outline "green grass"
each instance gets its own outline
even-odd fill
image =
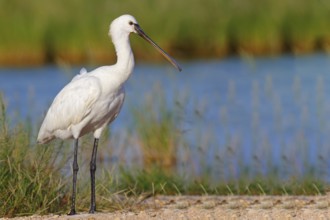
[[[159,86],[154,88],[151,96],[147,97],[141,106],[138,106],[133,109],[134,126],[141,148],[143,160],[143,165],[146,169],[156,166],[173,173],[177,164],[177,148],[182,138],[181,132],[179,128],[180,122],[180,118],[169,106],[163,93],[164,90]]]
[[[119,164],[119,168],[116,173],[114,165],[101,159],[105,154],[101,146],[99,153],[96,187],[98,211],[111,211],[125,209],[133,210],[138,208],[141,201],[148,197],[160,194],[167,195],[297,195],[317,195],[326,193],[329,185],[320,180],[311,173],[299,178],[291,177],[283,181],[274,171],[269,171],[267,175],[251,177],[247,171],[237,178],[231,178],[214,180],[206,167],[201,167],[203,170],[202,174],[194,176],[178,172],[175,168],[177,164],[169,170],[161,164],[153,163],[145,164],[141,167],[135,166],[129,167]],[[10,120],[6,114],[6,108],[4,98],[0,94],[0,217],[10,217],[36,214],[59,213],[65,214],[69,210],[71,190],[71,165],[72,150],[70,146],[71,142],[55,141],[45,145],[35,145],[34,126],[24,120],[21,124],[11,125]],[[174,111],[161,105],[148,109],[150,112],[148,120],[140,119],[141,115],[136,112],[136,124],[142,123],[133,127],[140,135],[140,144],[148,145],[156,143],[158,152],[163,159],[175,155],[174,151],[167,151],[169,145],[177,144],[183,141],[177,137],[178,125],[171,121],[178,117]],[[90,141],[93,138],[88,135],[80,141],[79,156],[79,163],[80,169],[78,176],[77,212],[88,211],[90,195],[89,174]],[[147,135],[150,131],[162,133],[158,140],[154,140]],[[106,132],[100,145],[107,145],[110,133]],[[150,148],[142,148],[142,151],[148,151]],[[189,149],[185,148],[186,153],[190,155]],[[146,109],[149,103],[146,101]],[[163,103],[161,98],[159,104]],[[127,139],[132,137],[123,137]]]
[[[304,53],[317,50],[330,51],[330,4],[326,1],[274,0],[250,0],[246,1],[212,0],[200,1],[196,0],[186,1],[169,0],[162,2],[148,1],[139,2],[132,0],[117,2],[102,0],[95,2],[83,0],[82,1],[74,0],[67,2],[63,0],[48,2],[37,0],[18,1],[2,0],[0,4],[0,27],[2,31],[0,38],[0,64],[21,63],[30,64],[48,62],[59,62],[63,60],[70,63],[87,62],[107,62],[115,57],[107,35],[110,21],[122,14],[129,13],[135,16],[148,34],[166,50],[177,57],[187,58],[202,57],[216,57],[234,54],[248,53],[253,55],[276,54],[283,52]],[[135,54],[141,59],[161,59],[149,46],[134,39],[133,43]]]
[[[148,192],[152,193],[154,195],[158,194],[173,195],[320,195],[325,193],[327,189],[325,184],[321,181],[312,178],[292,179],[284,181],[272,177],[271,175],[262,177],[256,177],[250,180],[246,177],[242,177],[226,181],[222,181],[217,183],[211,183],[208,176],[198,178],[190,179],[178,175],[174,173],[168,173],[161,169],[155,168],[152,170],[146,171],[144,170],[133,173],[127,170],[122,170],[121,183],[120,187],[123,189],[129,189],[136,194]]]
[[[42,214],[50,212],[58,212],[66,198],[66,182],[62,177],[61,170],[63,166],[65,158],[60,158],[57,156],[60,152],[62,147],[54,148],[54,146],[40,146],[32,144],[31,135],[28,131],[31,129],[23,125],[18,125],[14,128],[10,128],[7,121],[6,112],[2,96],[0,96],[1,115],[0,116],[0,182],[0,216],[4,216],[25,215],[37,213]]]

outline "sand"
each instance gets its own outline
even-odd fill
[[[136,208],[129,210],[122,210],[108,213],[102,212],[94,214],[80,213],[74,216],[60,215],[32,216],[11,218],[17,220],[21,220],[34,219],[38,220],[51,219],[62,220],[66,219],[70,220],[85,219],[92,220],[115,219],[115,220],[126,219],[130,220],[161,219],[171,220],[172,219],[216,219],[214,220],[223,219],[282,219],[330,219],[330,194],[323,196],[160,196],[152,197],[146,200]]]

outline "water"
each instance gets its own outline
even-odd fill
[[[316,54],[302,57],[284,56],[273,58],[230,58],[221,60],[182,62],[183,72],[178,73],[169,65],[137,64],[134,73],[127,83],[125,104],[119,117],[112,125],[113,132],[119,134],[125,132],[133,121],[131,109],[145,102],[146,97],[156,95],[155,88],[161,87],[171,108],[176,109],[174,100],[181,102],[182,121],[180,123],[181,129],[185,131],[184,137],[190,152],[190,159],[184,159],[186,152],[178,146],[178,153],[181,159],[178,167],[181,172],[201,175],[207,170],[216,178],[238,178],[244,171],[251,175],[266,175],[271,172],[278,172],[284,178],[294,175],[302,176],[311,172],[321,178],[329,180],[330,160],[330,124],[328,118],[330,111],[330,81],[330,57],[324,54]],[[36,123],[40,121],[52,100],[58,92],[72,77],[72,73],[79,73],[79,68],[66,69],[50,66],[40,68],[8,69],[4,68],[0,69],[0,90],[5,94],[9,115],[17,121],[28,116]],[[127,150],[127,160],[131,160],[137,152]]]

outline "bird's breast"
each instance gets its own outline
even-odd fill
[[[122,87],[115,93],[102,96],[100,98],[95,104],[89,116],[90,120],[90,121],[83,130],[82,134],[83,133],[88,133],[95,130],[105,126],[110,123],[116,118],[120,111],[124,101],[125,96],[125,92],[123,87]]]

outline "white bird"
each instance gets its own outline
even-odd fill
[[[98,141],[102,132],[118,115],[121,109],[125,97],[124,84],[131,74],[134,66],[134,59],[130,44],[129,37],[130,33],[136,33],[150,43],[170,62],[181,72],[181,69],[177,62],[165,52],[145,34],[134,17],[130,15],[122,15],[114,20],[111,24],[109,34],[115,47],[117,58],[116,64],[109,66],[102,66],[90,72],[88,72],[83,68],[77,76],[61,90],[55,98],[49,109],[41,126],[37,139],[37,143],[44,144],[56,138],[65,139],[75,138],[74,147],[73,172],[73,184],[70,215],[76,214],[75,206],[77,173],[79,169],[77,161],[78,143],[78,139],[82,136],[93,131],[94,139],[94,143],[90,165],[91,183],[91,200],[90,213],[96,212],[95,191],[95,181],[96,159]]]

